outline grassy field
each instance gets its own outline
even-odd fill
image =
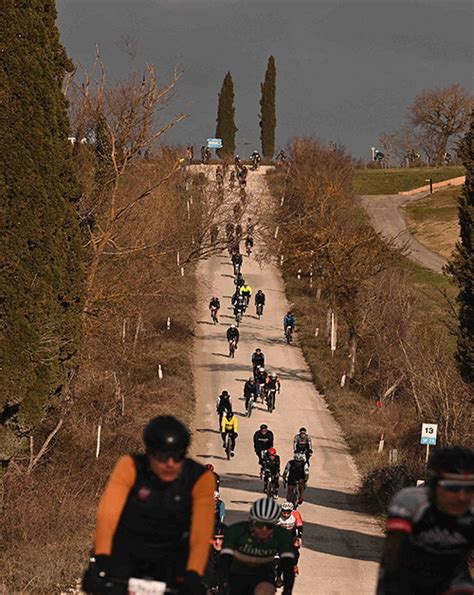
[[[405,214],[408,227],[418,240],[429,248],[445,257],[449,258],[459,237],[459,231],[457,207],[457,198],[462,190],[458,187],[444,189],[420,200],[405,206]]]
[[[355,192],[360,195],[383,194],[396,194],[401,191],[405,191],[427,185],[426,179],[432,178],[433,182],[437,182],[464,175],[465,171],[462,166],[449,166],[451,167],[429,168],[406,168],[380,169],[366,170],[358,169],[354,171]]]

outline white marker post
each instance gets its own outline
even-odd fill
[[[167,320],[166,327],[167,325],[167,329],[169,332],[171,323],[170,321],[170,317],[168,317]]]
[[[436,445],[437,439],[437,431],[438,425],[436,424],[422,423],[420,444],[426,445],[426,454],[425,463],[428,464],[430,446]]]
[[[158,376],[161,381],[163,378],[163,373],[161,364],[159,364],[158,367]]]
[[[279,231],[279,226],[277,226],[274,233],[274,239],[277,239]]]

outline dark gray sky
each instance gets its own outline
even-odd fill
[[[378,133],[395,129],[401,124],[407,107],[421,89],[459,83],[471,88],[473,67],[473,6],[470,0],[57,0],[61,38],[73,61],[90,64],[97,44],[111,77],[126,76],[131,64],[121,40],[128,37],[137,41],[135,64],[141,69],[144,63],[153,63],[164,82],[176,64],[184,71],[173,108],[177,112],[184,111],[191,116],[168,134],[167,142],[202,145],[207,137],[214,136],[218,92],[227,70],[231,72],[235,84],[238,151],[243,155],[259,149],[258,102],[268,56],[274,54],[277,66],[277,145],[282,146],[296,135],[313,135],[345,144],[355,156],[370,158],[370,146],[377,145]]]

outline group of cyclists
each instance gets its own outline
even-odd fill
[[[277,587],[282,587],[282,595],[291,595],[297,574],[304,526],[300,510],[309,476],[313,447],[312,439],[305,427],[301,427],[293,440],[293,455],[282,469],[273,431],[263,422],[253,435],[253,443],[264,495],[252,504],[245,520],[226,526],[226,507],[220,495],[221,479],[212,464],[202,465],[188,456],[191,434],[185,424],[172,415],[161,415],[150,420],[143,432],[144,452],[122,456],[116,464],[102,494],[97,511],[93,551],[83,579],[83,588],[86,593],[101,595],[125,595],[129,593],[192,595],[275,595]],[[474,451],[467,447],[436,448],[429,459],[426,486],[404,489],[396,495],[388,510],[385,543],[377,585],[377,595],[474,595],[469,569],[469,560],[474,539]],[[258,398],[268,401],[268,394],[275,396],[281,389],[277,373],[267,373],[264,353],[257,347],[251,357],[252,374],[245,383],[243,393],[247,415]],[[234,456],[239,425],[230,393],[223,389],[216,402],[220,436],[230,458]],[[237,300],[249,304],[253,291],[241,277],[241,263],[235,275]],[[230,348],[237,349],[240,336],[238,326],[233,324],[225,331]],[[285,338],[290,341],[296,322],[290,310],[283,319]],[[213,323],[219,323],[220,300],[216,294],[209,303]],[[255,294],[256,314],[262,316],[265,296],[261,290]],[[282,481],[286,499],[280,506],[278,501]],[[319,594],[316,567],[314,593]],[[140,592],[140,579],[145,581]]]

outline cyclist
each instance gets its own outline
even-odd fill
[[[228,434],[230,435],[231,445],[231,456],[234,456],[235,452],[236,439],[238,436],[237,429],[238,431],[238,422],[237,418],[232,411],[227,411],[225,415],[222,419],[221,428],[221,435],[223,443],[223,447],[225,448],[226,436]]]
[[[280,467],[280,458],[277,451],[274,447],[269,447],[262,457],[262,466],[264,477],[264,492],[267,494],[268,482],[272,478],[275,486],[275,492],[274,497],[278,498],[279,487]]]
[[[217,397],[216,410],[218,414],[219,418],[219,428],[221,427],[223,415],[227,412],[232,412],[232,399],[227,390],[223,390],[221,394]]]
[[[377,594],[382,595],[439,595],[453,592],[474,593],[474,586],[469,573],[469,558],[474,538],[474,509],[473,505],[474,483],[474,450],[460,447],[437,448],[432,454],[428,463],[426,486],[405,488],[396,495],[389,506],[386,527],[387,536],[379,574]],[[463,583],[470,590],[456,591],[455,585]]]
[[[216,472],[215,471],[214,467],[211,463],[207,463],[205,466],[207,470],[211,471],[214,475],[216,483],[216,489],[219,490],[220,484],[220,477],[218,473]]]
[[[237,349],[238,344],[240,336],[240,333],[235,324],[231,324],[226,333],[227,340],[230,344],[231,341],[235,341],[235,349]]]
[[[236,169],[239,169],[241,166],[241,160],[239,155],[236,155],[234,161]]]
[[[220,310],[220,301],[218,296],[213,296],[210,301],[209,306],[209,308],[211,312],[211,316],[212,318],[214,312],[215,317],[218,323],[218,319],[217,315],[219,310]]]
[[[293,550],[295,558],[295,575],[299,575],[298,562],[300,555],[299,551],[302,545],[303,523],[302,518],[299,511],[295,510],[292,502],[284,502],[281,506],[281,514],[278,525],[289,531],[293,538]]]
[[[266,381],[268,376],[266,370],[261,366],[257,368],[255,376],[257,387],[257,393],[261,398],[263,403],[266,395],[265,391]]]
[[[231,258],[234,272],[234,276],[241,272],[240,271],[242,264],[243,261],[242,254],[238,253],[233,253]]]
[[[307,433],[307,429],[304,427],[299,428],[299,433],[294,436],[293,445],[293,452],[295,453],[299,452],[304,454],[309,465],[310,459],[313,453],[313,447],[312,440],[311,436]]]
[[[258,367],[266,365],[265,364],[265,358],[264,354],[261,350],[260,348],[256,348],[255,352],[252,354],[251,359],[252,364],[253,368],[254,377],[256,376],[256,372]]]
[[[241,272],[238,272],[234,279],[234,283],[236,286],[236,293],[233,295],[237,296],[240,295],[240,289],[244,284],[245,286],[245,280]]]
[[[240,290],[240,294],[245,298],[247,306],[249,304],[250,298],[252,294],[252,290],[250,285],[247,283],[243,283],[245,284],[241,286]]]
[[[255,150],[252,154],[251,156],[251,160],[253,167],[253,169],[257,169],[260,163],[261,159],[259,152]]]
[[[281,384],[279,379],[276,373],[274,372],[273,372],[265,378],[265,391],[267,396],[270,390],[274,390],[276,394],[276,392],[280,393],[281,388]]]
[[[253,397],[256,402],[257,396],[257,386],[253,377],[250,377],[244,385],[243,395],[245,400],[245,408],[248,412],[249,402],[250,398]]]
[[[238,173],[238,177],[239,183],[242,188],[246,187],[248,171],[247,167],[244,164],[239,171]]]
[[[239,295],[236,299],[234,306],[234,315],[236,321],[239,314],[241,319],[246,310],[246,302],[245,298],[241,295]]]
[[[242,227],[240,223],[237,223],[235,226],[235,230],[236,240],[241,241],[243,235],[243,231]]]
[[[255,295],[254,301],[255,301],[256,310],[256,314],[259,315],[263,314],[263,310],[265,303],[265,301],[266,297],[264,293],[260,288]]]
[[[190,434],[186,426],[172,415],[154,417],[144,429],[145,454],[123,455],[115,465],[98,505],[94,543],[94,553],[83,580],[83,590],[87,593],[104,593],[110,577],[124,582],[132,577],[141,578],[148,577],[176,588],[180,582],[179,593],[189,595],[202,593],[201,581],[206,565],[214,524],[214,508],[213,493],[215,489],[214,476],[205,467],[186,456],[190,441]],[[119,585],[106,593],[123,593],[127,588]]]
[[[247,253],[248,256],[250,256],[254,243],[254,241],[252,237],[251,236],[247,236],[245,240],[245,246]]]
[[[234,239],[234,224],[230,222],[228,222],[225,227],[226,235],[228,241],[233,241]]]
[[[235,185],[236,176],[234,170],[232,170],[230,171],[229,180],[229,185],[230,189],[234,189]]]
[[[279,554],[283,577],[283,595],[291,595],[295,578],[293,569],[294,563],[294,557],[291,536],[285,529],[276,526],[280,513],[280,506],[272,499],[263,498],[256,501],[251,507],[248,521],[236,523],[228,527],[225,534],[223,548],[221,553],[222,573],[222,583],[229,586],[231,595],[248,595],[256,593],[271,595],[276,593],[275,584],[274,557]]]
[[[293,501],[293,497],[297,484],[299,488],[299,495],[297,505],[301,505],[303,503],[305,486],[309,478],[309,467],[304,454],[297,452],[292,460],[288,461],[283,473],[283,479],[285,484],[287,484],[287,500],[291,502]]]
[[[203,582],[208,591],[214,593],[218,593],[220,585],[219,580],[220,552],[221,553],[224,537],[227,526],[223,523],[218,523],[215,528],[213,537],[211,540],[211,547],[208,561],[205,573],[203,578]]]
[[[220,499],[220,494],[218,490],[214,491],[214,496],[215,514],[216,524],[225,522],[224,521],[225,515],[225,506],[224,502]]]
[[[288,311],[283,320],[283,324],[285,337],[287,332],[287,328],[291,328],[292,332],[294,331],[296,320],[294,316],[291,311]]]
[[[219,164],[216,169],[216,180],[218,188],[222,188],[224,183],[224,176],[222,168]]]
[[[260,429],[255,432],[253,437],[254,451],[258,458],[258,462],[260,466],[262,466],[263,458],[263,452],[273,447],[274,443],[274,436],[272,431],[267,428],[269,427],[265,424],[261,424]]]
[[[205,162],[208,164],[211,158],[212,154],[209,148],[207,147],[205,150]]]

